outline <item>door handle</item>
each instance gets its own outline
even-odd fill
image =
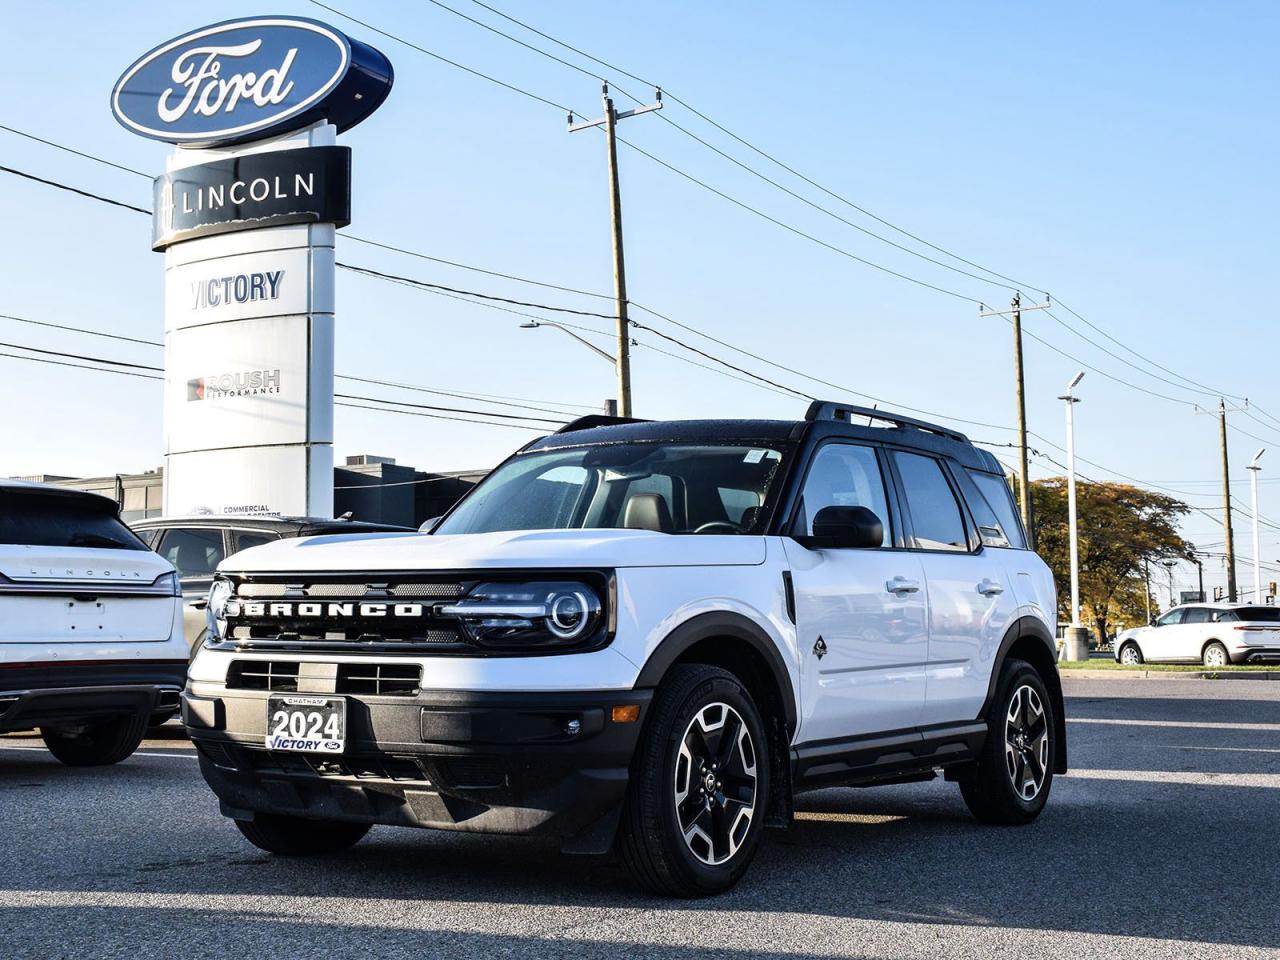
[[[918,592],[920,586],[918,581],[910,580],[900,576],[897,576],[886,582],[886,591],[895,594],[913,593]]]
[[[989,579],[985,579],[976,586],[979,593],[985,596],[998,596],[1004,592],[1004,587],[999,583]]]

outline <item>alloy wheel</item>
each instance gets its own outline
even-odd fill
[[[1221,667],[1226,665],[1226,660],[1225,651],[1219,646],[1215,645],[1210,647],[1205,651],[1204,658],[1204,662],[1206,666]]]
[[[1121,663],[1127,665],[1136,665],[1140,663],[1139,655],[1137,649],[1132,645],[1127,645],[1121,652]]]
[[[674,802],[677,819],[686,847],[702,862],[712,866],[724,863],[734,856],[746,838],[757,806],[756,750],[749,730],[738,711],[724,702],[714,702],[699,709],[685,730],[675,762]]]
[[[1040,696],[1032,686],[1025,684],[1018,687],[1013,694],[1006,717],[1005,736],[1006,743],[1005,750],[1007,770],[1015,792],[1025,803],[1034,800],[1043,788],[1049,763],[1049,733],[1047,719]]]

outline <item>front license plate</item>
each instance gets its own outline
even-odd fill
[[[319,753],[342,753],[345,746],[345,698],[312,696],[271,696],[267,702],[267,729],[265,744],[268,750]]]

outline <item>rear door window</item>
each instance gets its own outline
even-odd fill
[[[225,557],[222,530],[217,528],[172,528],[166,532],[157,551],[177,569],[182,579],[211,579],[217,566]]]
[[[0,544],[54,547],[76,547],[106,549],[147,550],[146,545],[116,515],[111,501],[98,502],[95,498],[28,492],[0,491]]]
[[[265,533],[236,531],[234,535],[234,552],[237,552],[275,541],[279,538],[273,534]]]
[[[939,461],[932,457],[895,450],[894,457],[901,478],[915,544],[918,549],[950,551],[969,551],[968,536],[958,502]]]
[[[1199,607],[1193,607],[1186,610],[1182,622],[1184,624],[1196,624],[1214,622],[1213,612],[1209,608]]]

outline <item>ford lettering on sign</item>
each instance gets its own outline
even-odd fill
[[[299,17],[264,17],[223,22],[196,30],[153,49],[129,67],[116,82],[112,96],[112,112],[123,126],[142,136],[189,146],[219,146],[272,137],[325,119],[335,124],[340,132],[364,120],[386,99],[394,79],[390,63],[381,52],[324,24]]]

